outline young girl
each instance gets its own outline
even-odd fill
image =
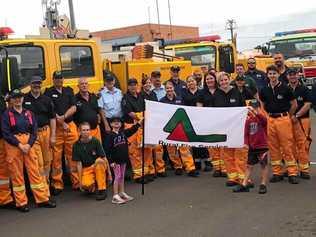
[[[127,138],[133,135],[138,129],[141,126],[140,123],[137,123],[130,128],[125,130],[121,129],[122,127],[122,123],[120,118],[111,118],[110,123],[112,130],[106,137],[105,142],[105,148],[107,156],[111,164],[111,166],[114,172],[113,193],[112,203],[117,204],[121,204],[125,203],[134,199],[134,198],[128,195],[124,190],[124,181],[126,165],[129,159],[128,150],[128,142]]]

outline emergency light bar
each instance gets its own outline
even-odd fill
[[[9,27],[0,27],[0,40],[5,39],[9,38],[8,37],[8,35],[12,34],[15,32]]]
[[[211,41],[215,42],[213,41],[219,40],[221,39],[219,35],[210,35],[212,36],[207,36],[192,38],[181,39],[173,40],[166,40],[165,42],[165,46],[179,44],[197,43],[205,41],[207,41],[205,42]]]
[[[279,37],[293,34],[308,33],[316,33],[316,28],[312,28],[310,29],[297,30],[291,31],[277,32],[275,33],[275,37]]]

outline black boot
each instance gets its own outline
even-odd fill
[[[18,212],[19,211],[25,213],[30,211],[29,207],[27,204],[19,207],[17,207]]]
[[[147,181],[146,177],[144,177],[144,183],[141,176],[140,178],[137,178],[136,177],[135,182],[139,184],[144,184],[142,183],[147,184],[148,183],[148,179]]]
[[[227,181],[226,184],[227,187],[232,187],[238,185],[238,183],[234,181]]]
[[[154,180],[154,175],[146,175],[145,177],[148,182],[153,182]]]
[[[213,177],[221,177],[221,171],[219,170],[215,170],[213,173]]]
[[[296,177],[298,176],[289,176],[288,179],[289,183],[292,184],[298,184],[299,182],[298,178]]]
[[[183,174],[183,170],[180,168],[179,168],[175,170],[175,175],[182,175]]]
[[[261,194],[265,194],[267,191],[266,185],[262,184],[259,186],[259,190],[258,193]]]
[[[160,172],[162,173],[157,173],[157,176],[160,177],[167,177],[167,173],[165,172]]]
[[[96,200],[98,201],[105,200],[107,196],[107,190],[97,190],[96,193]]]
[[[310,174],[306,172],[301,172],[300,177],[303,179],[310,180],[311,178]]]
[[[196,160],[195,165],[196,170],[201,170],[202,167],[201,162],[202,161],[197,161]]]
[[[62,193],[63,190],[62,189],[58,189],[52,188],[51,193],[53,196],[57,196]]]
[[[208,172],[212,171],[212,169],[213,167],[211,162],[207,160],[205,162],[204,160],[205,167],[204,168],[204,172]]]
[[[270,178],[270,183],[275,183],[283,181],[283,176],[279,175],[273,175],[271,179]]]
[[[233,192],[249,192],[249,188],[246,186],[241,185],[237,185],[233,190]]]
[[[199,176],[199,172],[196,170],[191,170],[188,174],[188,176],[193,177],[198,177]]]
[[[52,200],[48,200],[48,201],[37,204],[38,207],[43,208],[56,208],[56,202]]]

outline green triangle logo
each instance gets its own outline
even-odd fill
[[[184,108],[178,108],[171,118],[164,127],[162,131],[169,133],[167,140],[177,141],[182,142],[197,142],[212,143],[223,142],[227,141],[227,135],[225,134],[217,134],[201,135],[197,135],[188,116]]]

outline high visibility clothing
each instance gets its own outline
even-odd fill
[[[107,186],[106,182],[107,178],[107,172],[109,168],[107,165],[107,163],[104,159],[100,158],[96,159],[95,164],[89,167],[86,167],[82,168],[82,175],[81,179],[82,183],[82,188],[90,192],[93,192],[97,190],[106,190]]]
[[[299,171],[306,173],[309,173],[309,161],[310,163],[309,154],[309,148],[311,140],[310,139],[310,135],[311,128],[310,119],[308,118],[301,118],[299,122],[293,123],[293,132],[295,144],[294,149],[294,155],[295,159],[298,163],[299,169]]]
[[[184,168],[187,173],[188,173],[193,170],[195,170],[195,166],[193,157],[192,156],[188,147],[181,147],[177,148],[176,146],[167,146],[167,149],[169,156],[170,159],[173,164],[173,167],[176,169],[182,169]]]
[[[225,165],[227,173],[228,180],[231,181],[238,183],[242,183],[243,180],[245,176],[245,173],[247,164],[247,160],[248,150],[245,148],[223,148],[223,158]]]
[[[45,127],[39,129],[37,135],[37,139],[34,144],[33,147],[37,156],[39,165],[39,170],[45,184],[45,186],[47,190],[48,193],[49,191],[49,178],[51,167],[52,160],[53,158],[52,149],[50,145],[50,130],[49,126],[43,126]]]
[[[100,128],[98,125],[95,129],[91,129],[90,131],[90,135],[96,138],[102,143],[102,138]]]
[[[35,151],[32,146],[28,154],[25,154],[17,147],[5,142],[6,159],[8,167],[13,188],[13,193],[15,198],[16,206],[19,207],[27,204],[28,201],[25,189],[24,174],[24,166],[25,168],[29,179],[32,192],[35,199],[36,203],[40,203],[48,201],[49,195],[45,187],[45,184],[39,172],[38,160]],[[29,134],[19,134],[15,136],[19,142],[23,144],[27,144],[30,136]]]
[[[209,148],[209,153],[211,157],[211,161],[214,169],[216,171],[221,171],[222,173],[226,173],[226,170],[223,158],[223,148]]]
[[[293,152],[294,141],[293,136],[293,128],[291,120],[289,116],[283,116],[276,118],[268,117],[268,145],[270,152],[271,159],[272,171],[274,175],[283,175],[282,166],[282,157],[283,159],[289,176],[297,176],[298,172],[297,164],[294,157]],[[282,151],[283,154],[281,154],[281,149]]]
[[[64,187],[62,177],[63,172],[62,167],[62,155],[64,154],[65,159],[69,169],[72,186],[73,190],[79,188],[79,182],[77,168],[77,163],[72,160],[72,149],[73,145],[78,139],[78,135],[77,128],[74,122],[68,123],[69,129],[65,131],[62,126],[57,125],[56,130],[56,142],[53,148],[52,175],[51,173],[52,182],[52,186],[56,189],[63,189]]]
[[[4,146],[4,140],[2,139],[0,139],[0,206],[3,205],[7,204],[13,201],[13,200],[10,187],[10,183],[8,166],[6,160],[6,158]]]
[[[166,171],[165,168],[165,163],[163,157],[163,147],[160,145],[155,145],[153,149],[154,157],[154,161],[152,167],[149,172],[150,174],[154,174],[153,173],[152,169],[154,168],[155,172],[158,173],[164,173]]]

